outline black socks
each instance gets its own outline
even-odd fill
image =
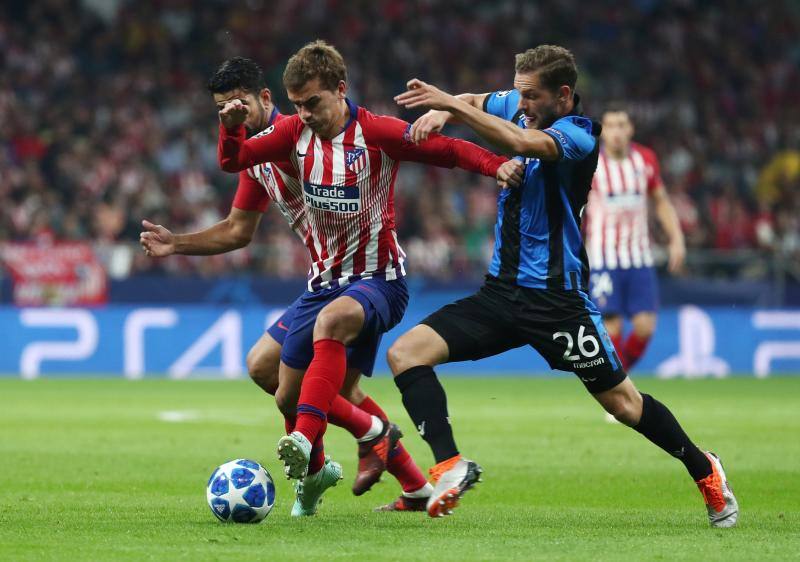
[[[642,415],[638,424],[633,428],[659,447],[684,463],[693,480],[697,481],[711,474],[712,470],[710,462],[703,452],[691,441],[669,409],[650,395],[642,393],[643,403]]]
[[[402,400],[405,407],[422,438],[428,443],[432,450],[437,464],[458,454],[448,416],[447,403],[445,391],[438,380],[432,367],[426,366],[418,366],[409,369],[395,377],[394,380],[402,395]]]

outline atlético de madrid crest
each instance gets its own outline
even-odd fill
[[[366,149],[359,147],[355,147],[345,152],[346,165],[349,170],[357,174],[366,167],[367,161]]]

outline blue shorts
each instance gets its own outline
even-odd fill
[[[347,349],[347,368],[358,368],[365,376],[371,376],[382,335],[400,322],[406,309],[408,301],[408,291],[404,277],[393,281],[378,279],[360,280],[340,288],[326,289],[314,292],[308,291],[301,295],[267,331],[282,346],[281,360],[291,368],[305,370],[313,358],[313,331],[317,316],[321,309],[337,298],[343,296],[351,297],[360,303],[365,313],[365,321],[361,332],[358,337]]]
[[[644,267],[642,268],[618,269],[593,271],[590,277],[590,297],[603,315],[620,315],[626,317],[631,317],[640,312],[655,312],[658,308],[658,291],[657,278],[654,267]]]

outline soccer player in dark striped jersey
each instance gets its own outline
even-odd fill
[[[424,129],[436,131],[451,117],[468,126],[493,145],[525,161],[526,167],[522,187],[504,190],[499,194],[494,254],[485,284],[476,294],[441,308],[398,339],[389,350],[389,361],[407,411],[434,454],[436,465],[431,472],[437,482],[427,508],[430,516],[449,514],[463,493],[480,479],[481,467],[460,455],[450,425],[444,391],[432,367],[445,362],[476,360],[529,344],[555,369],[574,372],[598,402],[621,423],[631,427],[683,463],[703,495],[712,527],[734,526],[739,510],[718,458],[712,453],[702,451],[691,441],[667,407],[636,388],[623,369],[596,307],[587,296],[589,267],[580,232],[581,215],[598,161],[600,125],[582,115],[576,90],[577,68],[572,53],[561,46],[543,45],[516,56],[514,91],[454,97],[415,78],[408,83],[408,90],[395,100],[407,108],[423,107],[446,112],[431,115],[412,132],[412,141],[426,137]]]

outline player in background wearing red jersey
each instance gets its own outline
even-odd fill
[[[295,419],[286,415],[287,435],[279,440],[278,451],[288,476],[301,480],[293,513],[314,509],[323,492],[341,477],[341,466],[324,457],[323,438],[332,401],[342,387],[346,369],[346,345],[371,345],[401,320],[408,300],[404,266],[404,254],[396,239],[393,195],[399,161],[414,161],[445,167],[458,167],[498,179],[501,186],[520,183],[522,166],[465,141],[434,135],[418,146],[409,139],[410,124],[395,118],[373,114],[347,99],[346,67],[339,51],[320,40],[307,45],[289,59],[283,78],[289,99],[298,113],[268,128],[261,137],[246,140],[244,124],[250,110],[238,100],[229,101],[220,112],[219,158],[222,169],[235,173],[263,162],[290,160],[301,182],[309,227],[305,242],[312,259],[307,292],[302,296],[282,348],[280,380],[300,381]]]
[[[657,158],[653,150],[631,141],[635,131],[629,115],[621,106],[610,106],[602,116],[601,150],[586,211],[584,231],[591,272],[589,293],[603,315],[605,325],[625,369],[631,369],[643,355],[655,329],[658,300],[657,278],[653,265],[648,224],[648,203],[652,202],[656,217],[668,237],[669,271],[673,274],[682,268],[685,256],[685,244],[679,221],[662,181]],[[631,321],[632,329],[626,338],[623,334],[625,318]]]
[[[174,254],[193,255],[212,255],[236,250],[249,244],[270,201],[276,206],[294,231],[303,239],[308,229],[304,207],[295,170],[289,163],[264,163],[239,173],[239,182],[230,213],[226,219],[199,232],[188,234],[174,234],[164,227],[144,220],[140,242],[148,256],[163,257]],[[379,405],[362,391],[359,384],[361,372],[371,373],[373,358],[359,356],[358,350],[349,350],[348,369],[341,395],[334,398],[329,415],[331,422],[349,431],[359,442],[359,470],[352,490],[357,495],[363,494],[378,480],[385,469],[395,476],[404,490],[398,499],[378,510],[423,511],[432,488],[399,440],[383,459],[376,449],[388,449],[388,418]],[[221,65],[209,82],[209,89],[219,110],[232,99],[238,100],[250,109],[244,125],[248,135],[253,136],[285,118],[273,104],[270,90],[264,86],[263,72],[253,60],[235,56]],[[253,346],[247,356],[248,372],[255,383],[271,396],[279,391],[278,369],[283,341],[294,314],[294,308],[290,307]]]

